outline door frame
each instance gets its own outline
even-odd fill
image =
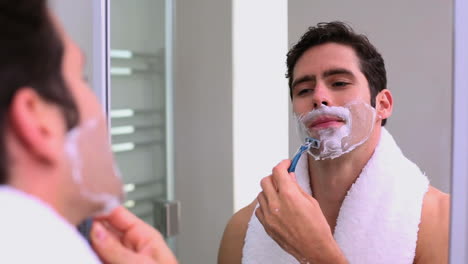
[[[100,0],[96,1],[93,1],[93,40],[92,38],[93,46],[92,58],[93,76],[93,87],[100,102],[104,109],[107,119],[109,127],[110,125],[110,71],[109,72],[110,58],[109,53],[110,47],[109,24],[110,26],[109,16],[110,0]]]
[[[468,104],[465,103],[468,96],[468,26],[468,1],[462,0],[454,0],[454,50],[453,59],[454,63],[453,86],[453,116],[452,155],[451,213],[450,242],[450,263],[468,263],[467,246],[468,226],[468,205],[467,201],[468,195],[468,164],[467,160],[468,156]]]

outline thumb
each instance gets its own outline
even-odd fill
[[[114,236],[99,222],[95,221],[93,224],[91,231],[91,239],[92,245],[95,251],[104,263],[115,264],[136,263],[135,261],[138,257],[137,255],[128,249],[123,246],[119,240]]]

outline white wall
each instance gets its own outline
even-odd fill
[[[388,87],[394,96],[394,114],[388,121],[387,127],[394,136],[405,154],[426,172],[433,185],[446,192],[450,191],[450,172],[452,117],[452,34],[453,28],[452,15],[453,1],[423,0],[407,1],[403,0],[387,1],[362,0],[350,1],[342,1],[334,0],[324,1],[290,0],[289,5],[289,44],[295,43],[308,27],[320,22],[340,20],[350,23],[357,32],[366,34],[381,53],[386,63],[388,82]],[[293,138],[290,143],[290,153],[294,152],[299,143]],[[291,135],[295,129],[291,124]]]
[[[181,0],[176,3],[175,54],[174,113],[175,173],[175,199],[181,200],[181,233],[177,238],[177,251],[180,262],[198,264],[215,263],[220,239],[226,223],[233,211],[233,173],[232,86],[232,47],[231,0]]]
[[[177,252],[181,263],[201,264],[215,263],[220,240],[226,224],[234,212],[250,203],[260,191],[259,180],[270,173],[273,166],[281,160],[288,157],[287,96],[287,84],[284,78],[284,56],[287,50],[287,2],[283,0],[272,3],[266,0],[253,2],[246,0],[212,0],[188,1],[179,0],[176,6],[175,89],[174,93],[175,155],[175,199],[180,200],[182,205],[182,220],[181,233],[177,238]],[[264,11],[267,4],[270,12],[257,16]]]
[[[49,6],[54,13],[58,18],[60,22],[66,31],[82,50],[86,57],[85,73],[92,84],[92,77],[93,67],[92,63],[93,53],[93,22],[92,1],[57,0],[49,0]]]
[[[277,164],[280,160],[288,158],[288,88],[284,74],[286,70],[284,59],[287,49],[287,0],[258,0],[254,1],[244,0],[233,0],[233,103],[234,141],[234,211],[241,209],[253,201],[261,190],[259,182],[264,177],[270,174],[273,166]],[[268,6],[268,12],[262,12],[266,6]],[[262,11],[261,20],[258,16]]]

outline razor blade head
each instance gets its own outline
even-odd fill
[[[317,139],[311,137],[307,137],[306,139],[306,143],[310,144],[311,149],[312,148],[319,149],[320,147],[320,141]]]

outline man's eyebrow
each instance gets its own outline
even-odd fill
[[[292,89],[293,88],[297,85],[304,82],[315,81],[316,81],[316,76],[314,75],[307,75],[303,76],[293,81],[292,85]]]
[[[333,68],[335,69],[331,69],[324,72],[322,76],[325,78],[330,76],[333,75],[337,75],[342,74],[354,76],[354,75],[351,71],[344,68]]]
[[[351,71],[344,68],[332,68],[334,69],[327,70],[322,74],[323,78],[329,77],[329,76],[342,74],[349,75],[354,77],[354,75]],[[292,89],[293,88],[297,85],[304,82],[315,81],[316,81],[316,76],[314,75],[305,75],[293,81],[292,85]]]

